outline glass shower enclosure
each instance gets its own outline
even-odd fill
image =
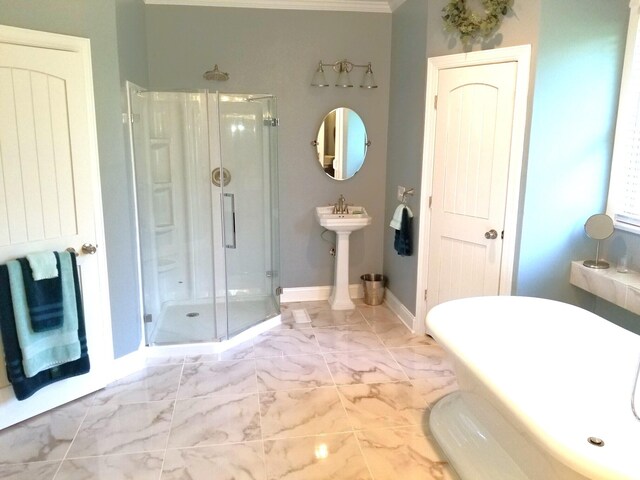
[[[279,302],[276,292],[279,282],[279,246],[278,231],[276,99],[270,95],[253,95],[198,92],[151,92],[129,84],[129,114],[134,165],[138,225],[139,271],[141,281],[146,345],[164,345],[222,341],[279,314]]]

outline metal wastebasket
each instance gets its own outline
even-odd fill
[[[364,300],[365,304],[373,306],[381,304],[384,301],[385,287],[387,279],[383,274],[365,274],[360,277],[363,283],[364,293]]]

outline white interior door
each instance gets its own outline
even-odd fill
[[[511,150],[517,70],[516,61],[441,70],[438,77],[437,104],[434,149],[433,180],[427,290],[427,309],[445,301],[472,296],[495,295],[499,293],[508,181]]]
[[[34,252],[48,250],[61,251],[71,246],[81,253],[83,243],[98,246],[96,254],[78,257],[86,324],[88,350],[91,366],[90,373],[49,385],[22,402],[17,401],[7,380],[4,368],[0,368],[0,429],[99,389],[107,383],[107,367],[113,358],[98,162],[89,40],[0,26],[0,263]]]

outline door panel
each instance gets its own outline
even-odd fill
[[[71,246],[79,253],[84,243],[98,245],[96,255],[81,255],[78,261],[84,305],[91,371],[87,374],[50,385],[22,402],[17,401],[7,380],[4,367],[0,369],[0,429],[101,388],[107,383],[107,367],[113,358],[111,336],[97,151],[91,87],[91,71],[88,40],[33,32],[33,45],[41,40],[48,45],[58,40],[74,46],[67,51],[2,42],[18,30],[24,39],[25,30],[0,27],[0,263],[34,252],[48,250],[63,250]],[[5,357],[0,345],[0,357]]]
[[[431,224],[429,244],[429,268],[427,298],[427,309],[445,301],[476,295],[497,295],[499,290],[502,244],[501,233],[504,228],[516,78],[516,62],[494,64],[441,70],[438,81],[438,99],[435,140]],[[486,238],[484,233],[494,229],[498,238]]]

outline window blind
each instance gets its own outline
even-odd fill
[[[617,227],[640,232],[640,41],[638,17],[639,13],[637,6],[632,5],[629,28],[622,87],[620,95],[612,174],[610,185],[610,204],[608,210],[613,217]]]

